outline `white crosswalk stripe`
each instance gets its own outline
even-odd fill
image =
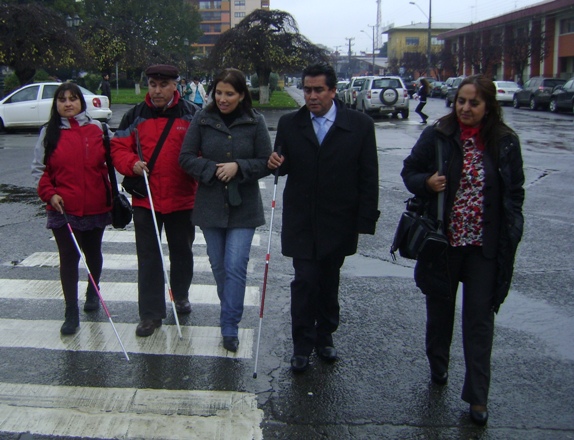
[[[30,432],[35,434],[95,438],[198,440],[262,439],[261,424],[264,413],[258,409],[255,395],[241,392],[138,389],[132,388],[98,388],[0,383],[0,430],[6,432]]]
[[[137,270],[137,259],[136,255],[117,254],[111,254],[103,253],[103,270],[128,270],[132,271]],[[59,267],[59,254],[56,252],[36,252],[31,255],[20,262],[19,265],[26,267]],[[211,268],[207,257],[194,256],[194,272],[211,272]],[[247,270],[251,274],[254,270],[253,262],[249,261]],[[164,260],[167,267],[170,266],[169,256],[165,255]],[[81,268],[82,262],[79,263]]]
[[[117,388],[6,383],[0,383],[0,432],[23,433],[62,437],[142,439],[208,439],[225,440],[262,439],[263,412],[257,408],[256,394],[244,392],[224,391]],[[115,302],[137,303],[137,283],[101,281],[100,288],[127,353],[145,356],[168,356],[200,358],[250,360],[254,353],[254,329],[239,328],[239,348],[236,354],[223,349],[220,329],[215,321],[213,326],[181,325],[181,340],[175,325],[164,324],[148,338],[135,337],[135,323],[120,322],[122,317],[114,314]],[[61,320],[0,318],[0,347],[4,350],[41,350],[47,353],[68,352],[78,356],[91,353],[117,353],[123,360],[122,350],[111,325],[100,310],[100,321],[89,321],[80,316],[80,327],[74,335],[63,337],[60,333]],[[25,308],[27,301],[48,300],[63,306],[63,296],[59,279],[4,279],[0,280],[0,301],[16,301]],[[137,271],[134,230],[131,224],[126,230],[106,229],[103,240],[104,280],[108,271]],[[192,306],[200,304],[220,308],[215,284],[193,284],[188,295]],[[59,268],[58,252],[35,252],[16,265],[24,270],[41,267]],[[198,228],[194,245],[194,273],[211,273],[203,235]],[[247,286],[244,306],[252,308],[259,307],[260,291],[259,286]],[[255,234],[252,244],[255,248],[260,246],[261,235]],[[256,260],[250,260],[247,272],[253,273]],[[78,291],[83,293],[87,286],[86,281],[80,281]],[[169,269],[169,252],[164,259]],[[80,278],[85,278],[85,272],[80,271]],[[173,311],[168,303],[168,316]],[[133,360],[124,368],[132,368]]]
[[[0,279],[0,298],[15,299],[57,299],[61,300],[63,297],[60,281],[50,280]],[[137,283],[115,282],[100,282],[100,290],[106,302],[129,301],[137,301]],[[215,285],[208,285],[192,284],[189,293],[189,299],[192,304],[206,304],[219,305],[219,299],[217,295],[217,290]],[[260,288],[253,286],[246,286],[245,306],[258,306],[260,301]],[[87,282],[80,282],[78,288],[80,292],[86,291]]]

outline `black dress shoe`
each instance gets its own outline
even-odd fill
[[[94,311],[98,310],[100,306],[100,302],[99,298],[96,293],[92,295],[87,295],[83,310],[86,312]]]
[[[65,313],[65,321],[61,327],[60,331],[62,335],[71,335],[75,333],[79,327],[79,310],[77,305],[72,306],[66,306]]]
[[[309,358],[308,356],[300,355],[294,355],[291,359],[291,370],[294,372],[303,372],[307,370],[309,366]]]
[[[431,371],[431,378],[432,382],[438,385],[444,385],[447,383],[448,379],[448,372],[440,373],[436,373]]]
[[[330,346],[326,346],[322,347],[317,347],[316,350],[318,356],[323,360],[329,362],[335,362],[338,358],[337,354],[337,350],[334,347]]]
[[[473,422],[478,425],[482,426],[486,425],[488,418],[488,413],[486,405],[470,405],[470,417]]]
[[[175,303],[176,312],[179,314],[187,314],[191,313],[192,310],[191,305],[188,299],[184,299],[180,300],[176,300]]]
[[[136,329],[136,335],[141,337],[145,337],[150,336],[154,333],[155,329],[161,327],[162,323],[161,319],[156,320],[148,319],[141,320]]]
[[[236,352],[238,348],[239,343],[239,339],[237,337],[229,336],[223,336],[223,347],[227,350],[232,352]]]

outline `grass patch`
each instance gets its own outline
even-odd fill
[[[273,109],[275,108],[279,109],[292,108],[294,109],[299,107],[294,99],[285,91],[274,91],[272,94],[271,99],[269,104],[262,105],[257,101],[253,101],[253,106],[257,108]],[[134,105],[144,101],[147,89],[142,89],[139,95],[135,95],[135,89],[118,89],[120,91],[112,90],[112,109],[114,104],[119,104]]]

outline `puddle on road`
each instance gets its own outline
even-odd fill
[[[544,342],[544,346],[550,349],[562,358],[574,361],[574,316],[568,316],[559,308],[542,301],[529,298],[515,291],[511,291],[496,318],[496,325],[524,332]],[[413,268],[398,265],[393,263],[359,255],[354,255],[346,258],[342,271],[344,275],[352,277],[388,277],[413,278]],[[459,310],[461,305],[461,289],[459,289],[457,304]]]
[[[35,188],[25,187],[21,187],[13,185],[4,184],[0,184],[0,204],[21,203],[28,205],[37,206],[39,210],[37,215],[44,215],[44,204],[40,201]]]
[[[574,361],[574,317],[565,315],[562,310],[545,302],[528,298],[517,292],[511,291],[502,306],[496,318],[496,325],[511,328],[529,333],[545,342],[546,346],[554,350],[563,358]]]

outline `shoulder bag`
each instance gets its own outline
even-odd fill
[[[146,198],[148,195],[144,177],[139,175],[133,176],[125,176],[122,182],[122,186],[126,192],[137,198]],[[160,137],[152,155],[147,165],[150,174],[151,174],[153,167],[170,130],[176,118],[169,118],[169,119]],[[138,154],[141,161],[143,161],[143,157],[137,131],[135,132],[136,139],[138,150]]]
[[[129,201],[125,195],[119,192],[117,180],[111,157],[110,146],[110,139],[108,133],[108,126],[104,122],[103,127],[104,143],[106,151],[106,161],[108,169],[109,178],[111,183],[112,193],[112,226],[117,229],[123,229],[131,222],[133,213],[131,205]]]
[[[435,261],[443,256],[446,252],[449,242],[443,230],[444,190],[437,195],[437,218],[435,219],[428,216],[426,212],[425,205],[420,199],[412,198],[406,201],[406,211],[402,214],[397,227],[390,252],[393,260],[397,260],[395,254],[398,250],[401,257],[409,259],[414,259],[418,261],[429,262]],[[442,175],[442,154],[441,141],[436,143],[438,171]]]

